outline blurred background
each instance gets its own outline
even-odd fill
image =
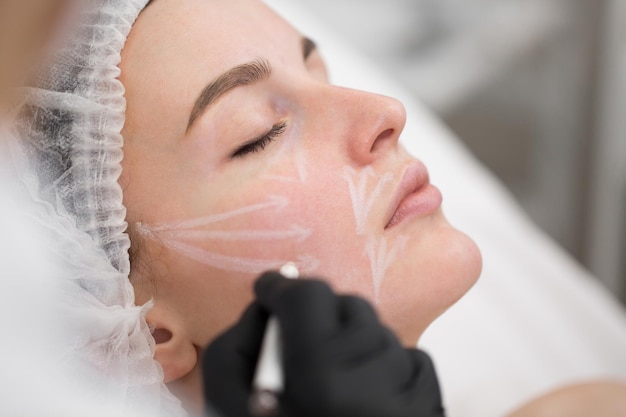
[[[626,2],[620,0],[317,0],[309,2],[311,10],[402,83],[420,100],[433,110],[509,188],[534,221],[593,273],[622,301],[626,301]]]

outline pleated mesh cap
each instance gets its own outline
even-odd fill
[[[125,109],[124,88],[118,79],[120,54],[132,25],[148,0],[94,0],[83,6],[79,16],[79,23],[45,68],[35,79],[34,88],[26,89],[24,115],[19,122],[20,134],[28,140],[30,156],[37,161],[41,195],[56,206],[60,213],[66,214],[104,250],[110,263],[123,274],[129,274],[128,250],[130,243],[126,234],[125,211],[122,202],[122,191],[117,181],[120,176],[123,140],[121,135]]]
[[[128,251],[130,243],[126,228],[122,189],[118,183],[121,172],[123,138],[121,134],[125,119],[124,87],[119,80],[121,53],[132,26],[149,0],[79,0],[80,8],[72,23],[71,29],[21,96],[13,133],[19,140],[19,158],[28,161],[29,173],[21,176],[31,196],[33,217],[45,228],[43,239],[61,272],[55,275],[62,293],[58,309],[67,341],[63,355],[79,374],[85,375],[107,401],[120,403],[128,409],[141,410],[152,416],[174,416],[185,415],[179,403],[164,386],[162,369],[153,358],[154,342],[145,319],[148,306],[135,306],[133,289],[129,280],[130,264]]]

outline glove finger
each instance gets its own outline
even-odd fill
[[[334,335],[340,330],[340,324],[338,298],[332,291],[328,285],[322,281],[311,279],[288,279],[275,272],[263,274],[255,284],[255,291],[259,304],[278,317],[283,335],[284,340],[295,349],[305,349],[309,346],[314,346]]]
[[[407,351],[411,357],[413,364],[413,375],[409,383],[405,385],[404,392],[412,396],[412,403],[421,411],[415,415],[420,415],[436,417],[444,417],[445,415],[439,383],[433,361],[427,353],[418,349],[411,349]]]
[[[346,295],[340,297],[340,318],[344,327],[373,326],[381,326],[377,313],[369,302],[362,298],[356,296]]]
[[[212,341],[205,352],[207,352],[212,349],[215,351],[219,350],[220,355],[230,355],[236,353],[239,355],[243,354],[247,357],[256,358],[259,352],[260,346],[262,342],[268,317],[268,313],[257,303],[253,302],[246,308],[237,322]]]
[[[356,365],[363,362],[374,360],[384,362],[385,366],[385,375],[389,376],[392,381],[399,381],[403,383],[409,381],[412,373],[412,362],[405,349],[400,343],[394,333],[380,322],[374,308],[364,299],[352,296],[342,296],[340,301],[344,327],[333,349],[336,353],[346,349],[342,354]]]
[[[244,313],[238,322],[213,341],[203,353],[202,369],[203,371],[205,400],[213,407],[225,415],[231,417],[249,417],[248,400],[251,394],[251,385],[267,320],[267,314],[258,304],[253,303]]]
[[[329,342],[326,347],[329,357],[336,361],[342,361],[346,360],[356,364],[360,363],[373,355],[377,354],[386,347],[387,341],[384,329],[371,305],[362,298],[351,296],[342,296],[338,299],[341,330]]]
[[[413,366],[413,377],[408,386],[412,386],[419,385],[424,392],[431,396],[436,397],[440,396],[438,379],[433,361],[427,353],[419,349],[409,349],[406,351],[410,354]]]

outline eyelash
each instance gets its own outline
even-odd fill
[[[273,126],[271,130],[262,136],[247,143],[240,147],[231,155],[231,159],[240,158],[252,153],[257,153],[265,149],[265,147],[282,135],[286,129],[288,123],[284,122],[277,125]]]

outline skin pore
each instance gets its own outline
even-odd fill
[[[153,299],[154,305],[147,318],[158,334],[155,358],[162,364],[167,384],[193,414],[201,409],[198,351],[235,320],[251,299],[251,284],[258,273],[293,259],[304,273],[322,276],[338,291],[360,294],[375,303],[384,322],[393,328],[407,345],[414,345],[425,328],[473,285],[481,269],[480,253],[471,239],[449,225],[440,209],[436,189],[430,186],[430,205],[392,222],[412,177],[427,182],[427,170],[397,143],[407,117],[403,105],[394,99],[330,85],[322,58],[311,42],[258,0],[157,0],[143,12],[131,32],[122,55],[120,79],[126,88],[127,108],[122,183],[136,257],[135,266],[132,277],[138,305]]]

